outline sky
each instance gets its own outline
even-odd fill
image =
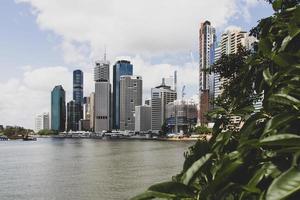
[[[178,70],[178,88],[186,87],[187,98],[196,98],[198,89],[198,33],[201,21],[209,20],[216,29],[218,37],[227,29],[237,27],[248,32],[259,20],[272,14],[272,8],[262,0],[122,0],[1,0],[0,15],[0,125],[16,125],[34,129],[34,119],[36,115],[45,112],[50,112],[50,97],[51,91],[55,85],[62,85],[66,91],[68,102],[72,97],[72,71],[80,68],[84,73],[84,92],[87,96],[94,90],[93,75],[94,62],[103,58],[105,47],[107,56],[112,66],[117,59],[129,59],[134,66],[134,75],[141,75],[143,79],[144,99],[149,98],[151,88],[160,84],[162,78],[173,75],[174,70]]]

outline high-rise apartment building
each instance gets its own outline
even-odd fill
[[[238,52],[239,47],[243,47],[247,49],[247,50],[251,50],[254,42],[256,41],[255,37],[249,35],[247,32],[238,30],[236,29],[232,29],[234,30],[228,30],[224,33],[223,33],[221,37],[221,41],[215,52],[215,56],[214,60],[216,61],[220,58],[222,54],[228,55],[230,54],[234,54]],[[219,74],[215,74],[214,84],[215,86],[214,97],[217,98],[222,92],[221,85],[227,80],[221,79]]]
[[[174,89],[173,91],[170,86],[166,86],[163,78],[163,81],[161,85],[151,89],[151,130],[154,132],[159,132],[161,129],[161,127],[166,119],[166,105],[171,102],[172,102],[177,99],[177,93]]]
[[[204,114],[209,111],[214,106],[212,104],[214,92],[214,75],[210,72],[211,66],[214,61],[214,54],[216,42],[216,31],[209,21],[204,21],[206,22],[202,23],[199,32],[199,56],[200,60],[199,65],[199,89],[200,101],[199,106],[200,104],[199,117],[199,122],[202,124],[207,124],[208,122]]]
[[[95,91],[95,102],[94,100],[95,111],[94,116],[95,114],[95,120],[94,125],[95,123],[94,131],[98,133],[102,132],[103,131],[111,130],[111,115],[110,104],[111,86],[109,80],[109,71],[110,63],[104,59],[103,61],[97,61],[94,69]]]
[[[65,131],[66,115],[65,96],[65,91],[61,85],[57,86],[54,86],[56,87],[52,90],[51,97],[51,129],[55,131],[59,131],[61,132]]]
[[[119,60],[121,61],[117,61],[113,67],[113,124],[113,128],[116,129],[120,129],[120,77],[126,75],[133,75],[133,65],[129,62],[131,61],[123,60]]]
[[[49,124],[50,116],[49,118],[49,113],[42,113],[44,114],[37,115],[35,119],[35,132],[39,132],[41,130],[49,130],[50,128]]]
[[[218,73],[214,73],[214,99],[216,99],[222,92],[221,85],[222,87],[222,80],[220,78],[220,74]],[[220,59],[221,55],[221,50],[222,50],[221,46],[218,46],[215,50],[215,55],[214,62],[215,62]]]
[[[120,77],[120,130],[130,130],[134,131],[135,129],[135,107],[138,106],[142,105],[142,77],[140,76],[133,76],[125,75]]]

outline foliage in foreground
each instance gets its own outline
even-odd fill
[[[212,129],[207,127],[208,126],[196,126],[192,131],[196,134],[200,134],[198,135],[204,134],[208,134],[212,133]]]
[[[300,199],[300,60],[300,11],[299,0],[270,0],[275,11],[274,15],[260,21],[258,26],[252,30],[252,34],[258,37],[257,52],[241,56],[241,66],[235,74],[241,78],[238,85],[228,85],[223,100],[227,101],[210,115],[215,121],[212,139],[208,142],[199,142],[187,153],[183,171],[171,181],[152,186],[144,193],[131,200],[162,199],[186,199],[194,200],[199,199],[203,200],[212,199],[220,200],[225,199],[265,199],[269,200],[290,199]],[[232,115],[239,115],[246,121],[241,130],[232,130],[226,128]],[[259,112],[252,114],[251,103],[255,100],[254,95],[264,93],[263,107]],[[236,90],[238,86],[238,93],[231,94],[231,89]],[[228,56],[227,62],[232,61],[232,57]],[[249,83],[253,86],[249,88]]]

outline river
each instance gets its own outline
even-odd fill
[[[95,200],[125,200],[145,190],[151,185],[158,182],[171,180],[172,175],[179,173],[182,168],[184,160],[183,154],[193,142],[140,141],[122,140],[73,139],[56,139],[47,138],[34,141],[0,141],[0,200]]]

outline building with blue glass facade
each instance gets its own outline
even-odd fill
[[[73,71],[73,101],[71,101],[68,103],[67,110],[68,115],[66,116],[68,117],[67,122],[67,130],[78,131],[79,129],[79,121],[84,118],[83,117],[83,72],[80,70],[77,70]]]
[[[74,71],[73,72],[73,101],[74,99],[75,103],[77,103],[82,105],[83,103],[83,72],[80,70],[76,70]]]
[[[61,85],[57,86],[55,86],[51,93],[51,128],[52,130],[61,132],[65,131],[66,114],[65,99],[65,91]]]
[[[123,60],[119,60],[121,61],[117,61],[113,67],[113,129],[120,129],[120,77],[124,75],[133,75],[133,65],[129,62],[131,61]]]

